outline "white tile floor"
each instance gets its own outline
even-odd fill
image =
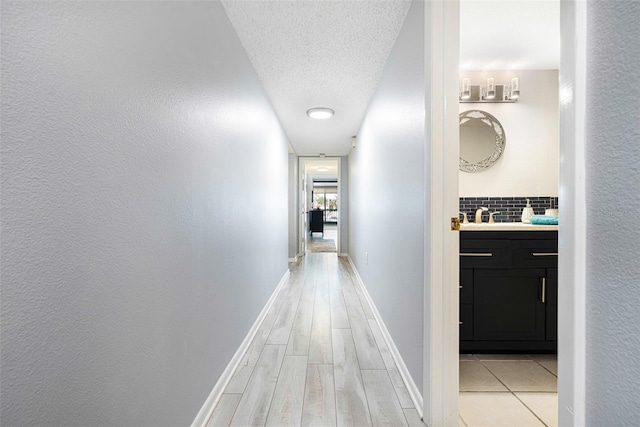
[[[527,426],[557,426],[557,355],[479,355],[460,355],[460,389],[459,400],[460,426],[470,427]]]

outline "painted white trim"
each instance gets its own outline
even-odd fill
[[[295,258],[290,258],[289,257],[288,262],[293,263],[297,262],[299,258],[299,257],[297,254]]]
[[[397,366],[399,372],[407,388],[409,394],[420,417],[424,416],[422,410],[423,404],[423,399],[418,388],[408,370],[391,336],[382,319],[355,266],[350,256],[345,254],[350,265],[354,273],[356,280],[356,284],[360,289],[372,311],[375,319],[380,328],[382,334],[386,344]]]
[[[342,257],[349,257],[349,254],[347,253],[340,253],[339,256]]]
[[[285,273],[245,338],[229,363],[218,380],[210,394],[199,411],[190,427],[205,427],[225,389],[243,358],[248,350],[250,345],[277,297],[290,275],[290,270],[287,269]]]
[[[561,215],[572,220],[564,222],[559,231],[558,265],[559,269],[558,314],[558,424],[562,426],[581,426],[586,424],[586,224],[585,139],[586,93],[586,68],[587,2],[583,0],[561,2],[561,42],[562,46],[560,72],[560,156],[559,199]]]
[[[425,2],[425,105],[427,112],[425,123],[425,136],[427,143],[425,153],[425,243],[424,342],[423,387],[425,424],[433,427],[458,425],[459,341],[459,233],[450,230],[450,217],[458,217],[459,207],[458,163],[459,153],[458,92],[459,60],[459,0]]]

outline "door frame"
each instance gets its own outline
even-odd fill
[[[424,310],[423,419],[427,426],[458,426],[458,412],[459,287],[459,234],[450,227],[452,217],[459,217],[458,159],[459,155],[458,90],[459,60],[459,0],[443,1],[425,1],[425,110],[425,138],[427,145],[425,152],[425,188],[427,205],[425,211],[425,275]]]
[[[299,233],[299,252],[298,256],[303,256],[306,252],[307,229],[306,228],[308,212],[305,208],[306,199],[303,200],[303,193],[307,190],[299,183],[304,182],[304,176],[306,173],[306,161],[333,161],[337,162],[337,184],[338,222],[337,231],[336,252],[338,256],[341,254],[341,224],[344,219],[343,214],[341,194],[341,157],[335,156],[331,157],[307,156],[300,156],[298,159],[299,163],[298,172],[298,183],[300,187],[298,193],[299,197],[298,206],[298,213],[300,222]]]
[[[459,0],[433,0],[425,3],[425,101],[426,113],[425,128],[426,150],[425,199],[429,205],[425,211],[424,335],[423,346],[423,420],[429,427],[458,425],[458,354],[459,348],[458,314],[459,246],[458,233],[450,231],[449,217],[458,217],[459,206],[458,171],[459,141],[458,118]],[[558,425],[585,425],[586,329],[585,313],[586,231],[586,210],[584,154],[586,78],[586,0],[566,0],[561,2],[561,40],[562,44],[560,74],[560,165],[559,188],[561,218],[571,218],[559,230],[558,349]]]
[[[559,75],[560,83],[560,148],[559,203],[561,227],[559,233],[558,284],[558,406],[559,410],[558,425],[586,425],[585,398],[586,394],[586,211],[585,157],[586,73],[587,0],[570,0],[561,2],[561,62]],[[570,221],[562,220],[571,217]]]

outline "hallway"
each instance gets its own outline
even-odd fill
[[[247,353],[231,380],[206,426],[289,425],[340,425],[423,426],[365,297],[359,289],[347,260],[330,253],[309,253],[299,261],[290,265],[291,274],[257,333]]]

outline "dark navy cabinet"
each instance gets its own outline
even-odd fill
[[[310,233],[318,232],[323,234],[324,220],[324,211],[319,209],[315,209],[310,211],[309,210],[309,215]]]
[[[557,333],[557,231],[461,231],[460,236],[460,353],[498,352],[556,352]]]

